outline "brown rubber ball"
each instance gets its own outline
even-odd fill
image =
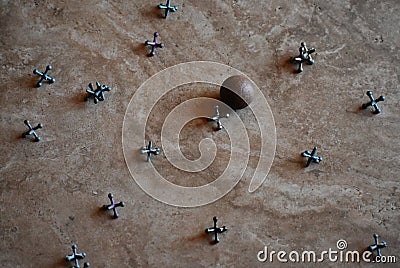
[[[235,75],[226,79],[223,83],[220,89],[220,100],[231,107],[232,109],[237,110],[242,109],[248,106],[254,99],[254,89],[252,83],[245,76],[239,75]]]

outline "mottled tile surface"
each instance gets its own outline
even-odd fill
[[[390,245],[382,253],[396,256],[400,263],[400,107],[399,79],[400,71],[400,4],[399,0],[333,1],[290,0],[256,1],[229,0],[213,1],[172,1],[180,9],[165,20],[157,7],[160,1],[62,1],[13,1],[1,0],[0,5],[0,59],[2,87],[0,91],[0,147],[2,155],[0,159],[0,267],[69,267],[64,259],[73,243],[77,243],[79,251],[85,251],[93,267],[279,267],[279,261],[260,263],[256,254],[266,246],[275,251],[335,250],[338,239],[346,239],[349,250],[361,251],[373,242],[373,232]],[[196,208],[178,208],[160,202],[145,193],[134,181],[125,162],[122,146],[122,131],[125,112],[132,97],[142,83],[164,68],[190,61],[212,61],[226,64],[248,75],[263,92],[273,113],[276,129],[276,151],[271,170],[262,186],[253,193],[248,193],[250,179],[257,165],[260,149],[260,130],[251,109],[238,110],[238,115],[246,124],[251,146],[250,159],[243,178],[230,193],[214,203]],[[170,182],[187,187],[200,186],[211,182],[223,172],[229,160],[229,138],[225,131],[213,132],[211,124],[202,118],[190,122],[180,133],[180,144],[183,155],[193,160],[200,156],[198,146],[201,139],[210,138],[217,142],[218,156],[209,168],[197,174],[177,170],[161,153],[152,164]],[[146,125],[146,136],[159,143],[163,121],[170,110],[183,101],[199,96],[217,98],[219,87],[202,83],[182,86],[169,92],[155,106]],[[296,67],[289,63],[290,57],[296,56],[301,40],[317,50],[314,66],[305,65],[303,74],[294,74]],[[106,94],[106,100],[97,104],[84,101],[87,84],[96,80],[114,89]],[[229,226],[218,245],[210,245],[212,237],[204,234],[204,228],[211,227],[214,214],[220,218],[220,224]],[[368,101],[367,90],[387,97],[378,116],[360,108],[361,104]],[[120,209],[120,219],[113,220],[99,208],[108,202],[108,192],[113,193],[117,201],[125,201],[126,207]],[[38,132],[42,139],[38,144],[20,136],[26,129],[24,119],[45,125]],[[36,68],[43,71],[48,63],[54,67],[49,74],[56,78],[56,83],[35,88],[38,77],[31,72]],[[166,45],[154,57],[148,57],[144,41],[151,38],[156,30],[160,33],[159,40]],[[319,146],[318,154],[325,160],[306,169],[300,153]],[[321,266],[342,266],[326,260]],[[303,263],[298,267],[311,267]]]

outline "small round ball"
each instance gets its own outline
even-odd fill
[[[235,75],[226,79],[223,83],[220,89],[220,100],[231,107],[232,109],[237,110],[242,109],[248,106],[254,99],[254,90],[252,82],[244,76],[240,75]]]

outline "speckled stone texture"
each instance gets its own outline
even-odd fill
[[[354,0],[350,1],[272,0],[172,1],[180,9],[165,19],[157,6],[161,1],[75,1],[44,1],[1,0],[0,5],[0,59],[2,88],[0,92],[0,151],[0,267],[69,267],[64,260],[74,242],[93,267],[263,267],[280,266],[276,259],[273,264],[258,262],[257,253],[267,245],[272,250],[335,250],[337,240],[346,239],[349,250],[362,250],[373,243],[373,232],[389,244],[381,253],[396,256],[400,263],[400,120],[399,65],[400,59],[400,2],[396,0]],[[141,190],[131,177],[122,152],[122,127],[125,111],[132,96],[143,82],[157,72],[180,62],[207,60],[229,65],[245,73],[259,86],[271,106],[277,130],[277,149],[272,168],[263,186],[251,194],[246,190],[257,162],[260,137],[254,116],[247,108],[237,112],[247,124],[252,153],[243,180],[227,195],[212,204],[196,208],[177,208],[158,202]],[[187,174],[173,168],[161,154],[153,162],[154,166],[172,182],[187,186],[204,185],[224,170],[229,154],[223,145],[229,141],[225,131],[213,132],[207,122],[199,119],[191,122],[181,133],[181,149],[191,159],[199,158],[198,143],[204,137],[213,138],[219,146],[217,160],[200,174]],[[155,108],[147,125],[147,135],[158,145],[162,122],[169,110],[186,99],[197,96],[218,97],[219,87],[203,84],[180,87],[168,93]],[[296,68],[288,59],[297,55],[301,40],[316,49],[314,66],[305,66],[303,74],[295,74]],[[102,103],[84,102],[87,85],[98,81],[113,88]],[[114,220],[101,209],[110,191],[127,206],[120,210],[120,219]],[[375,96],[385,95],[386,101],[379,103],[383,113],[376,115],[359,107],[369,100],[364,93],[371,89]],[[218,216],[220,225],[226,225],[230,230],[220,235],[220,244],[211,245],[212,238],[204,233],[205,228],[212,226],[212,216]],[[36,143],[20,137],[26,129],[24,119],[44,125],[40,132],[41,141]],[[150,59],[144,43],[157,30],[165,47]],[[53,67],[51,74],[57,83],[34,87],[39,78],[32,73],[33,69],[44,70],[50,63]],[[305,169],[301,152],[315,147],[319,148],[318,153],[324,160]],[[340,263],[325,262],[320,267],[343,267]],[[295,267],[312,267],[303,263]],[[384,267],[397,267],[395,263]]]

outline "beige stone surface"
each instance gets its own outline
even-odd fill
[[[275,251],[335,250],[338,239],[346,239],[349,250],[361,251],[373,242],[373,233],[377,233],[389,246],[382,253],[397,256],[397,264],[388,264],[384,267],[397,267],[400,260],[400,105],[399,81],[400,67],[400,2],[396,0],[348,0],[344,1],[272,0],[173,1],[180,9],[165,20],[157,7],[160,1],[62,1],[16,1],[1,0],[0,5],[0,59],[2,88],[0,92],[0,151],[0,267],[70,267],[64,260],[73,242],[87,254],[86,260],[94,267],[289,267],[295,264],[260,263],[256,254],[266,246]],[[271,170],[262,186],[252,193],[247,190],[260,153],[260,130],[251,109],[239,110],[238,115],[246,125],[251,143],[250,160],[243,179],[226,196],[211,204],[195,208],[174,207],[155,200],[141,189],[133,179],[126,164],[122,147],[122,131],[125,112],[132,97],[140,86],[153,75],[165,68],[189,61],[213,61],[228,65],[246,74],[257,84],[267,99],[275,120],[277,148]],[[224,145],[230,141],[225,131],[213,132],[210,123],[203,119],[195,119],[188,124],[179,136],[182,153],[192,160],[200,156],[198,145],[203,138],[213,138],[218,148],[217,157],[210,167],[198,173],[178,171],[162,154],[153,161],[154,167],[172,183],[188,187],[209,184],[224,171],[231,154]],[[146,136],[159,144],[163,120],[176,105],[195,97],[218,97],[218,86],[201,83],[182,86],[167,93],[153,109],[146,126]],[[317,50],[314,66],[305,66],[303,74],[296,74],[289,58],[297,55],[301,40]],[[97,81],[112,86],[103,103],[83,102],[88,83]],[[373,90],[375,96],[386,95],[381,114],[375,115],[368,110],[360,110],[361,104],[368,101],[366,90]],[[126,204],[117,220],[101,210],[109,192]],[[217,245],[210,244],[212,237],[205,234],[204,229],[212,226],[213,215],[220,217],[220,224],[230,227]],[[38,144],[20,136],[25,130],[24,119],[45,125],[38,132],[42,139]],[[56,78],[56,83],[35,88],[38,77],[32,73],[34,68],[43,71],[48,63],[54,67],[50,74]],[[306,169],[300,153],[318,146],[324,161]],[[149,58],[143,41],[152,38],[154,31],[160,32],[160,39],[166,46]],[[326,260],[320,267],[342,267],[341,263],[330,263]],[[303,263],[295,267],[312,267]]]

